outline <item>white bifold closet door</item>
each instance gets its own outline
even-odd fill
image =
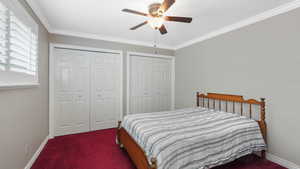
[[[129,106],[128,110],[131,114],[152,112],[156,112],[170,110],[172,105],[172,60],[167,58],[160,58],[140,56],[130,56],[129,81]]]
[[[120,54],[106,53],[57,48],[54,48],[54,55],[55,59],[54,66],[55,71],[54,84],[54,131],[55,136],[77,133],[100,129],[115,127],[120,116],[121,112],[121,83],[120,79],[121,73],[121,59]]]
[[[121,75],[122,77],[121,62],[120,55],[113,54],[107,53],[95,53],[95,56],[91,58],[92,62],[91,93],[91,126],[92,130],[104,129],[105,128],[110,128],[117,125],[117,120],[120,119],[121,105],[121,90],[122,86],[121,85]]]
[[[83,132],[89,131],[90,129],[90,66],[89,53],[80,51],[61,49],[55,49],[55,88],[54,118],[55,118],[55,136],[62,135]]]

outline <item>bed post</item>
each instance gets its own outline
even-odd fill
[[[265,118],[265,98],[261,98],[261,116],[260,125],[263,137],[266,143],[267,143],[267,128]],[[266,159],[266,152],[264,149],[261,153],[262,158],[265,159]]]
[[[121,122],[122,121],[118,121],[117,131],[117,135],[116,138],[117,144],[119,144],[121,148],[120,136]]]
[[[197,107],[199,107],[200,106],[199,95],[201,93],[197,92],[196,97],[197,103]]]
[[[158,168],[157,163],[157,159],[155,158],[151,158],[151,166],[150,164],[151,169],[157,169]]]

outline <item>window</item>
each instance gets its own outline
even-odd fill
[[[38,25],[17,0],[1,0],[0,5],[0,86],[21,85],[34,84],[38,83],[38,41]]]

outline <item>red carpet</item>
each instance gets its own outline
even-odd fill
[[[136,169],[132,163],[126,153],[119,149],[119,148],[115,143],[116,129],[107,129],[109,130],[104,130],[80,134],[71,135],[59,137],[48,141],[48,142],[31,169]],[[215,168],[216,169],[285,169],[285,168],[271,162],[262,160],[255,156],[249,156],[240,159],[234,162],[227,165]]]

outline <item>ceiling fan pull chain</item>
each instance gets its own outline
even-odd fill
[[[156,30],[152,31],[154,32],[154,53],[157,54],[158,54],[157,47],[157,31]]]

